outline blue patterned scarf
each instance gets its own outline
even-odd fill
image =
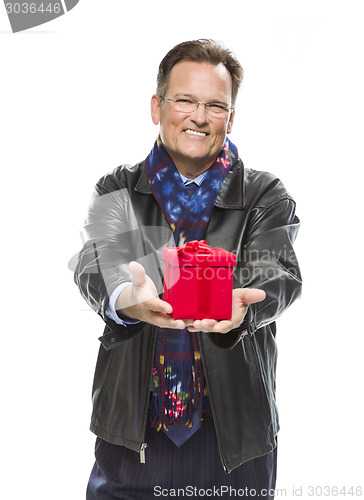
[[[201,421],[203,410],[208,409],[208,399],[204,381],[202,364],[197,335],[186,330],[159,329],[156,346],[153,374],[153,392],[150,411],[152,427],[168,430],[168,425],[177,424],[191,426],[192,411],[196,408]],[[222,183],[238,156],[237,147],[226,138],[224,146],[216,162],[211,166],[200,187],[190,196],[187,192],[176,166],[158,138],[151,152],[145,160],[145,169],[153,195],[160,206],[173,232],[176,247],[180,247],[189,241],[204,239],[206,230],[216,198]]]

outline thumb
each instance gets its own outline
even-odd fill
[[[129,269],[132,275],[132,284],[135,286],[143,286],[146,282],[146,274],[145,270],[143,266],[137,262],[133,261],[132,260],[129,264]]]
[[[250,304],[260,302],[264,300],[266,296],[266,294],[264,290],[252,288],[251,289],[247,288],[241,288],[243,289],[239,289],[238,294],[239,299],[246,304]]]

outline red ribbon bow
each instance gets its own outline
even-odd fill
[[[212,250],[210,246],[208,246],[205,240],[194,240],[189,242],[183,247],[178,249],[178,253],[190,253],[194,252],[199,253],[212,253]]]

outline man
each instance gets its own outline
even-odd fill
[[[235,146],[227,137],[233,125],[237,92],[242,78],[242,67],[230,51],[210,39],[177,44],[165,57],[159,67],[157,91],[151,102],[152,119],[160,128],[160,135],[146,160],[136,165],[119,167],[98,182],[85,227],[87,241],[80,254],[75,280],[88,303],[106,322],[95,373],[91,429],[97,436],[95,453],[96,459],[87,490],[87,499],[144,499],[160,496],[236,496],[243,491],[246,498],[261,496],[273,499],[275,483],[277,435],[279,428],[275,397],[276,344],[275,339],[275,319],[300,295],[301,285],[299,269],[292,247],[299,225],[293,200],[280,181],[271,174],[245,169]],[[187,318],[183,320],[171,318],[172,306],[159,297],[163,275],[160,255],[163,246],[183,246],[186,242],[203,239],[212,247],[220,247],[236,254],[237,264],[234,274],[232,317],[225,320]]]

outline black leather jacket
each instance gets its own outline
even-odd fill
[[[229,472],[244,462],[265,454],[275,448],[279,425],[275,397],[276,359],[275,320],[301,293],[300,273],[292,245],[298,231],[299,221],[295,214],[295,203],[279,179],[268,173],[244,168],[242,161],[238,159],[221,186],[208,226],[205,239],[210,246],[223,248],[237,255],[237,266],[234,272],[234,287],[257,287],[266,291],[266,300],[250,306],[244,322],[240,327],[226,334],[198,334],[206,381],[208,389],[221,459],[225,471]],[[126,326],[118,325],[104,314],[110,294],[120,283],[131,280],[127,265],[132,260],[139,259],[155,282],[162,281],[161,246],[173,246],[172,232],[151,192],[142,162],[134,166],[123,165],[98,181],[85,226],[86,243],[80,254],[75,276],[75,280],[88,304],[102,317],[106,324],[101,343],[94,379],[91,430],[105,440],[139,451],[144,447],[156,335],[156,327],[142,322]]]

